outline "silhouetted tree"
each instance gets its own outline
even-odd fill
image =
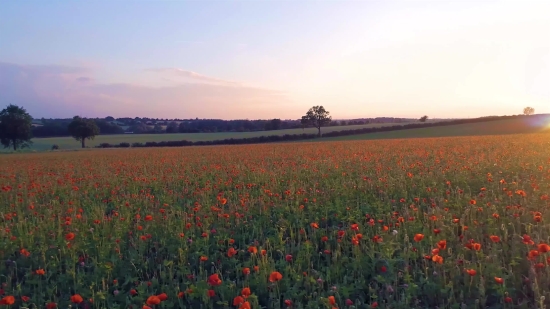
[[[178,131],[178,123],[174,122],[170,122],[167,126],[166,129],[166,133],[177,133]]]
[[[428,120],[428,116],[426,115],[422,116],[419,120],[421,122],[426,122]]]
[[[323,106],[314,106],[308,110],[305,116],[302,116],[301,121],[303,125],[316,127],[318,130],[318,136],[321,136],[321,127],[329,125],[332,120],[329,112],[325,110]]]
[[[0,112],[0,143],[6,148],[13,147],[14,151],[15,149],[28,147],[33,143],[31,142],[32,134],[32,118],[23,107],[19,107],[11,104]]]
[[[93,140],[97,134],[98,136],[100,132],[99,128],[93,119],[88,119],[82,118],[78,116],[74,116],[72,122],[68,125],[68,130],[71,136],[82,143],[82,148],[85,148],[85,140],[89,139]]]
[[[535,113],[535,109],[531,107],[525,107],[523,111],[524,115],[533,115]]]

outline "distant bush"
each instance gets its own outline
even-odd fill
[[[122,148],[129,148],[131,146],[130,143],[122,142],[123,143],[119,143],[117,146],[117,147]]]
[[[58,150],[60,148],[57,144],[53,144],[55,145],[52,145],[51,150]]]

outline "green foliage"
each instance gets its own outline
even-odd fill
[[[15,149],[28,147],[33,143],[31,142],[32,134],[31,130],[32,126],[32,117],[28,114],[24,108],[13,105],[9,105],[0,112],[0,143],[6,148],[13,147],[14,151]]]
[[[98,136],[100,132],[99,128],[93,119],[88,119],[82,118],[78,116],[75,116],[70,124],[69,123],[68,130],[73,138],[82,143],[82,148],[85,148],[85,140],[89,139],[93,140],[97,134]]]
[[[302,125],[307,126],[312,126],[318,129],[318,135],[321,136],[321,127],[329,125],[331,123],[332,119],[328,111],[327,112],[323,106],[314,106],[309,109],[305,116],[302,116],[301,121]]]
[[[428,120],[428,116],[426,115],[422,116],[419,120],[421,122],[426,122]]]

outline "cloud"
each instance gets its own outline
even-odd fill
[[[84,76],[76,78],[76,81],[81,82],[89,82],[93,80],[93,79],[89,77],[85,77]]]
[[[127,83],[103,83],[93,78],[93,72],[85,68],[65,66],[46,66],[24,65],[0,62],[0,107],[11,103],[25,107],[33,117],[71,117],[75,115],[90,117],[98,117],[110,115],[116,117],[132,117],[141,116],[165,118],[169,117],[190,118],[220,118],[224,119],[243,118],[266,118],[278,113],[285,104],[292,104],[285,92],[248,86],[183,70],[173,71],[197,82],[184,82],[174,85],[157,87]]]
[[[145,71],[161,73],[168,76],[172,77],[176,76],[177,77],[181,77],[186,78],[192,81],[198,82],[202,82],[218,84],[227,85],[241,86],[242,84],[238,82],[225,80],[213,77],[206,76],[195,72],[181,69],[177,68],[154,68],[150,69],[146,69]]]

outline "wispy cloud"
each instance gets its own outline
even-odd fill
[[[178,68],[153,68],[149,69],[144,70],[146,71],[160,73],[165,74],[171,77],[182,77],[197,82],[201,82],[219,84],[227,85],[242,86],[242,83],[221,79],[200,74],[195,72],[182,69]]]
[[[170,86],[155,87],[126,83],[102,83],[92,77],[94,72],[84,68],[61,66],[45,66],[23,65],[0,62],[0,107],[11,103],[24,106],[33,117],[70,117],[77,115],[91,117],[111,115],[117,117],[127,116],[131,117],[144,116],[164,118],[168,117],[235,118],[256,118],[277,113],[284,104],[292,104],[284,92],[253,87],[184,70],[170,70],[174,73],[198,82],[185,82]],[[160,72],[170,72],[165,70],[156,70]]]

